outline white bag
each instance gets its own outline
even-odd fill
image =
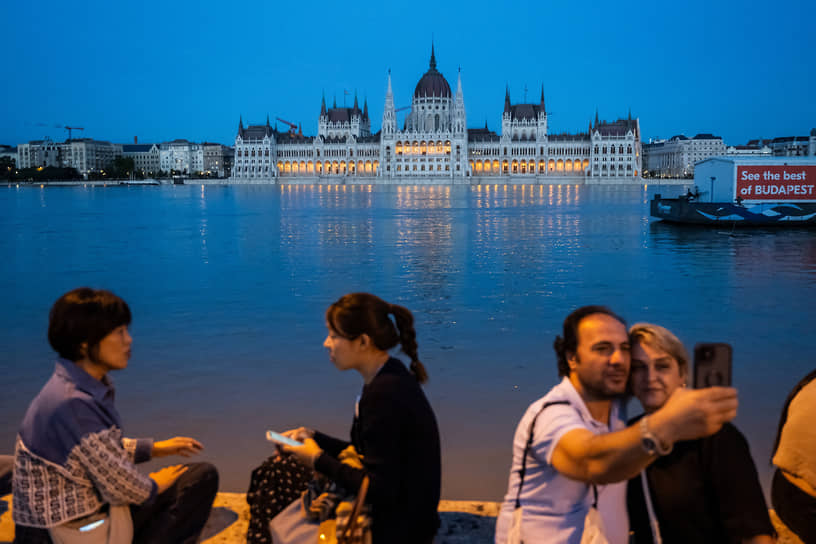
[[[110,506],[109,512],[99,512],[83,518],[65,523],[49,529],[49,533],[54,544],[131,544],[133,540],[133,525],[129,505],[124,505]]]
[[[603,520],[597,507],[591,506],[585,518],[583,531],[581,540],[581,544],[608,544]]]
[[[521,533],[522,506],[520,506],[514,509],[511,523],[508,530],[506,544],[522,544]]]

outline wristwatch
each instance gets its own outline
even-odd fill
[[[644,416],[640,421],[639,425],[641,436],[641,444],[644,450],[650,455],[655,455],[655,454],[663,456],[668,454],[672,451],[673,447],[671,444],[668,446],[664,446],[658,438],[648,429],[647,416]]]

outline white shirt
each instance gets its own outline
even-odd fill
[[[519,473],[531,422],[541,410],[536,422],[520,500],[522,507],[522,537],[525,542],[543,542],[555,544],[579,544],[582,536],[584,519],[593,501],[592,488],[585,483],[567,478],[552,467],[551,462],[555,447],[565,434],[575,429],[586,429],[596,434],[622,430],[625,426],[621,400],[613,401],[608,425],[594,419],[569,379],[565,378],[546,395],[529,406],[516,429],[513,444],[513,461],[506,495],[497,520],[495,544],[504,544],[512,518],[520,478]],[[598,487],[598,508],[606,528],[606,535],[610,544],[627,544],[629,529],[626,508],[626,481]],[[552,405],[541,411],[544,403],[567,400],[570,405]]]

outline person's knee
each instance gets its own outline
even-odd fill
[[[186,477],[190,485],[196,487],[197,492],[209,494],[214,497],[217,494],[219,482],[219,476],[216,467],[210,463],[204,462],[193,463],[187,464],[188,470],[181,477]]]
[[[0,455],[0,496],[5,495],[11,492],[12,484],[12,475],[14,460],[13,456],[7,455]]]

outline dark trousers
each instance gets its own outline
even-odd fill
[[[218,475],[214,466],[208,463],[192,463],[184,465],[189,467],[172,486],[155,497],[151,503],[131,506],[131,512],[134,528],[134,544],[195,544],[208,519],[218,488]],[[47,529],[19,526],[15,528],[15,544],[52,544]]]
[[[791,530],[805,543],[816,543],[816,498],[806,493],[783,476],[777,469],[773,477],[771,495],[771,501],[776,513],[785,525]]]
[[[152,503],[131,506],[134,529],[134,544],[192,544],[196,542],[209,517],[210,511],[218,489],[218,475],[214,466],[208,463],[187,464],[188,470],[182,474],[172,486],[156,497]]]

